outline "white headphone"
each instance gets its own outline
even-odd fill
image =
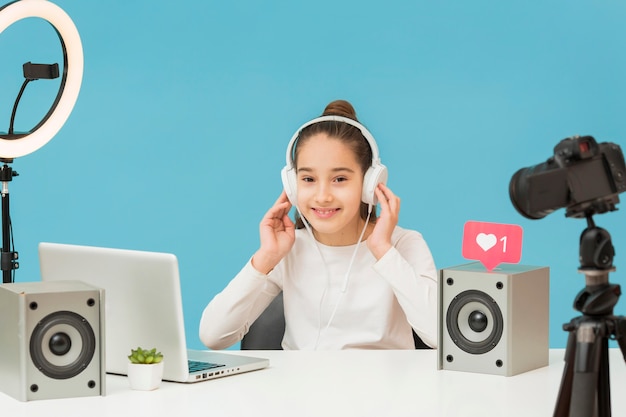
[[[376,186],[381,183],[386,184],[388,176],[387,168],[380,161],[378,148],[374,138],[370,132],[360,123],[352,119],[345,117],[333,115],[329,115],[316,118],[306,123],[299,128],[292,137],[287,148],[286,155],[286,166],[282,169],[281,174],[284,189],[288,198],[292,205],[296,206],[297,196],[297,177],[293,157],[293,149],[303,129],[313,124],[326,121],[333,121],[346,123],[359,129],[364,137],[369,143],[372,153],[372,162],[364,176],[362,192],[362,202],[373,206],[377,204],[377,199],[375,193]]]

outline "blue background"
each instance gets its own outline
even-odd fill
[[[169,252],[179,257],[189,347],[202,348],[196,332],[204,305],[237,273],[258,246],[258,221],[281,192],[280,173],[287,143],[297,126],[320,114],[327,103],[340,97],[353,103],[361,120],[377,139],[383,163],[390,168],[389,187],[402,198],[401,226],[419,230],[427,240],[439,269],[467,262],[461,255],[463,224],[469,220],[519,224],[524,228],[523,264],[551,266],[550,346],[564,348],[567,335],[560,326],[578,314],[571,306],[577,292],[584,287],[584,276],[578,273],[578,240],[586,222],[565,217],[562,209],[538,221],[527,220],[515,211],[508,197],[509,180],[516,169],[544,162],[561,139],[578,133],[625,146],[626,6],[623,1],[387,1],[208,1],[160,2],[139,0],[99,2],[57,0],[80,31],[86,64],[81,92],[71,117],[54,139],[38,151],[15,160],[12,166],[20,175],[9,184],[15,244],[21,258],[15,281],[38,281],[37,243],[47,241]],[[14,24],[0,35],[0,131],[7,130],[12,106],[23,79],[23,62],[61,62],[59,41],[50,25],[40,19],[27,19]],[[16,117],[16,129],[30,130],[47,111],[58,88],[58,80],[30,83]],[[623,209],[596,217],[597,224],[610,230],[616,250],[614,283],[624,283],[626,215]],[[623,299],[615,313],[626,312]]]

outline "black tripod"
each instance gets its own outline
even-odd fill
[[[613,315],[613,309],[622,293],[619,285],[609,283],[609,272],[614,271],[613,262],[614,250],[609,232],[594,225],[591,215],[586,215],[588,226],[580,236],[580,272],[585,274],[586,287],[577,294],[574,303],[574,308],[583,314],[563,326],[564,330],[569,333],[565,356],[565,367],[554,413],[554,417],[611,417],[610,383],[608,349],[609,338],[617,341],[626,362],[626,317]]]

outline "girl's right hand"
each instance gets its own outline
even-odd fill
[[[264,216],[260,223],[260,237],[261,245],[258,251],[254,255],[251,261],[254,268],[260,272],[266,274],[270,272],[291,249],[295,241],[295,226],[289,217],[289,212],[291,208],[291,204],[288,199],[284,190],[273,206]]]

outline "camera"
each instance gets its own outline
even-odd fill
[[[530,219],[540,219],[558,209],[566,207],[566,217],[583,218],[598,213],[603,213],[616,210],[616,205],[619,201],[618,194],[626,191],[626,168],[623,154],[619,145],[608,142],[599,143],[591,136],[574,136],[562,140],[554,148],[554,154],[546,162],[518,170],[511,179],[509,187],[509,194],[514,207],[523,216]]]

